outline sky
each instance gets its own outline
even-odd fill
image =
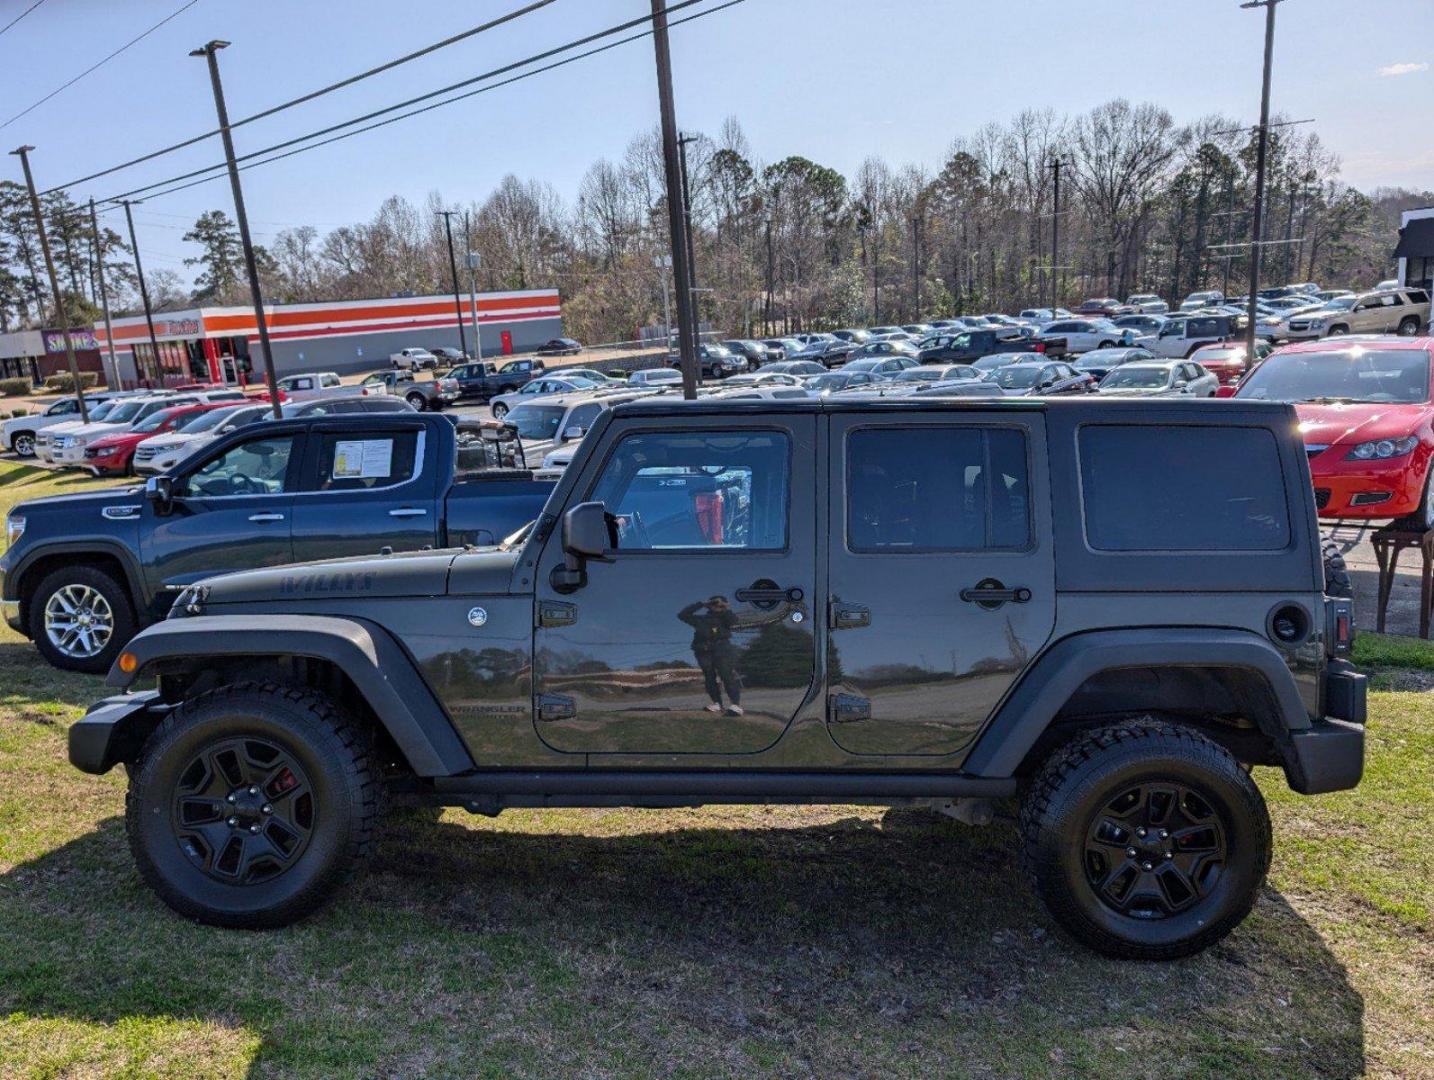
[[[676,109],[680,127],[715,134],[726,116],[738,117],[757,157],[767,162],[798,153],[850,175],[868,155],[938,169],[953,138],[1032,106],[1074,115],[1118,95],[1163,105],[1180,123],[1215,111],[1253,123],[1258,119],[1263,10],[1241,10],[1237,0],[747,0],[671,30]],[[215,37],[233,42],[219,55],[230,116],[236,120],[524,6],[517,0],[197,0],[140,42],[19,119],[8,119],[178,9],[186,0],[44,0],[0,36],[0,140],[36,146],[30,161],[42,190],[214,128],[215,114],[205,63],[187,52]],[[619,157],[632,136],[658,122],[652,41],[644,39],[343,142],[243,173],[246,204],[258,243],[297,223],[327,228],[367,219],[391,193],[419,202],[436,189],[450,202],[480,201],[506,172],[547,181],[569,202],[593,160]],[[1352,185],[1434,188],[1434,142],[1427,137],[1434,97],[1434,0],[1286,0],[1279,6],[1271,109],[1315,124]],[[351,87],[235,131],[240,155],[483,72],[650,12],[649,0],[557,0],[543,9]],[[182,261],[195,250],[180,237],[199,212],[233,206],[222,178],[135,208],[145,265],[193,276]],[[70,189],[76,198],[104,198],[223,159],[217,138],[157,160]],[[35,0],[0,0],[0,27],[22,13]],[[7,157],[0,178],[22,179],[18,159]],[[703,0],[674,19],[721,2]]]

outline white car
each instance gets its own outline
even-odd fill
[[[223,435],[273,414],[268,403],[260,405],[240,405],[200,412],[177,430],[144,440],[136,447],[132,460],[133,471],[141,475],[155,475],[167,472],[190,455]]]
[[[1077,354],[1093,350],[1133,344],[1138,334],[1133,329],[1116,327],[1112,321],[1102,318],[1088,319],[1081,318],[1058,321],[1050,324],[1034,339],[1038,341],[1047,336],[1066,339],[1068,354]]]
[[[632,372],[627,381],[630,386],[648,388],[681,384],[682,378],[681,372],[670,368],[654,368]]]
[[[277,384],[280,391],[290,400],[304,400],[322,396],[327,392],[343,389],[343,384],[338,374],[334,372],[315,372],[287,376],[278,380]]]
[[[490,411],[495,418],[502,419],[516,406],[537,397],[559,394],[565,394],[598,389],[606,389],[604,385],[580,372],[560,375],[543,375],[524,384],[517,390],[494,396],[490,402]]]
[[[1136,362],[1120,365],[1106,375],[1099,384],[1098,394],[1109,397],[1132,396],[1169,396],[1214,397],[1219,387],[1219,379],[1196,362],[1186,360],[1162,362]]]
[[[194,404],[211,400],[226,400],[225,395],[187,394],[169,394],[135,398],[122,403],[102,419],[88,424],[64,425],[63,429],[57,428],[50,441],[50,459],[55,464],[63,466],[83,466],[85,462],[84,450],[87,445],[105,436],[130,430],[137,424],[159,410],[182,405]],[[233,396],[242,402],[244,395],[236,391]]]
[[[79,406],[74,396],[62,398],[52,403],[41,412],[12,418],[0,425],[0,447],[13,452],[22,458],[34,457],[37,433],[44,429],[76,421],[79,415]],[[93,420],[99,408],[120,395],[86,395],[86,404]]]
[[[393,368],[401,370],[418,370],[424,368],[436,369],[439,365],[439,359],[428,350],[423,348],[405,348],[391,354],[389,358]]]
[[[1170,308],[1169,304],[1156,294],[1136,294],[1129,297],[1126,302],[1128,306],[1134,306],[1138,312],[1145,314],[1163,314],[1169,312]]]

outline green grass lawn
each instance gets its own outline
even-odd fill
[[[664,1076],[1289,1077],[1434,1077],[1434,693],[1391,690],[1372,694],[1366,779],[1357,791],[1306,799],[1289,793],[1278,771],[1256,770],[1275,817],[1276,853],[1268,885],[1251,918],[1222,944],[1195,959],[1159,966],[1104,961],[1072,945],[1043,914],[1019,872],[1012,828],[967,829],[921,813],[841,806],[647,811],[511,811],[492,821],[448,810],[439,823],[390,825],[368,872],[321,916],[282,932],[252,933],[203,928],[174,917],[137,879],[122,831],[123,771],[90,778],[65,762],[65,728],[102,689],[98,679],[55,672],[6,630],[0,633],[0,1077]],[[1434,646],[1362,634],[1357,659],[1387,672],[1434,667]],[[0,502],[89,482],[0,472]]]

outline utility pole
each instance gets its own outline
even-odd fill
[[[774,280],[774,261],[772,237],[772,220],[768,216],[765,220],[766,270],[766,293],[765,300],[763,334],[771,333],[771,326]]]
[[[72,377],[74,390],[82,422],[88,423],[88,412],[69,328],[70,319],[64,308],[63,300],[44,224],[41,208],[28,159],[28,153],[33,150],[34,146],[24,145],[11,152],[20,157],[32,211],[36,226],[40,245],[51,287],[56,316],[59,321],[65,347],[68,368]]]
[[[162,388],[162,377],[159,366],[157,337],[155,332],[151,304],[144,275],[132,214],[130,200],[122,200],[125,213],[138,282],[152,351],[151,356],[155,378],[160,382]],[[135,364],[137,381],[143,379],[144,373],[136,358]]]
[[[468,355],[464,325],[464,317],[456,264],[456,260],[451,223],[451,218],[454,212],[449,210],[435,212],[444,218],[451,274],[452,288],[457,316],[457,324],[460,340],[460,349],[464,356]]]
[[[1048,167],[1052,169],[1054,179],[1052,225],[1051,280],[1051,296],[1050,305],[1053,315],[1058,303],[1059,290],[1058,269],[1060,264],[1059,251],[1060,191],[1060,175],[1064,164],[1058,156]]]
[[[914,300],[913,321],[919,322],[921,318],[921,304],[920,261],[920,215],[914,214],[912,218],[913,240],[913,274]]]
[[[1250,277],[1248,303],[1247,356],[1254,357],[1256,340],[1258,291],[1263,239],[1263,208],[1269,121],[1272,63],[1276,7],[1281,0],[1248,0],[1240,5],[1244,9],[1265,7],[1265,28],[1261,108],[1256,160],[1256,171],[1250,259]]]
[[[1228,187],[1227,224],[1227,243],[1230,247],[1226,254],[1223,279],[1222,294],[1227,299],[1230,294],[1230,280],[1233,260],[1234,228],[1235,209],[1234,202],[1234,179],[1233,174],[1229,177]]]
[[[680,135],[678,140],[680,169],[682,185],[683,215],[689,276],[688,289],[695,294],[697,287],[689,178],[686,149],[687,143],[699,141],[696,135]],[[693,308],[693,333],[700,339],[700,322],[695,297],[691,301]]]
[[[107,350],[111,369],[114,373],[116,381],[116,389],[123,389],[123,384],[115,353],[110,310],[108,302],[105,275],[104,253],[97,224],[97,213],[94,199],[90,197],[89,204],[92,232],[92,239],[98,271],[98,284],[106,335]]]
[[[880,245],[881,231],[878,223],[873,240],[873,322],[878,324],[881,322],[879,313],[880,291]]]
[[[670,237],[677,288],[677,311],[683,394],[685,399],[695,399],[698,376],[690,285],[691,278],[684,227],[681,172],[673,96],[671,64],[668,35],[666,0],[651,0],[654,46],[657,71],[666,192]]]
[[[217,52],[231,43],[214,39],[202,47],[191,51],[189,56],[206,58],[208,65],[217,114],[228,170],[255,315],[260,346],[263,356],[265,378],[273,414],[276,419],[283,418],[269,334],[251,235],[249,229],[217,59]]]
[[[481,255],[473,250],[470,226],[470,214],[465,210],[464,217],[464,234],[466,254],[465,263],[470,275],[470,297],[472,326],[475,342],[474,360],[482,361],[482,348],[478,309],[476,276],[481,263]]]
[[[664,309],[664,349],[669,347],[672,334],[671,310],[669,299],[668,274],[671,264],[670,256],[654,256],[653,265],[660,270],[661,287]]]

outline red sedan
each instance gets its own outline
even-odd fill
[[[84,467],[97,476],[117,476],[127,474],[130,470],[135,449],[142,442],[152,436],[173,431],[198,413],[218,408],[231,407],[242,402],[226,400],[180,406],[155,412],[133,429],[105,436],[86,446]]]
[[[1289,401],[1295,404],[1307,450],[1320,516],[1332,519],[1405,519],[1418,528],[1434,528],[1434,494],[1430,493],[1434,459],[1434,338],[1368,337],[1317,340],[1290,345],[1276,351],[1248,375],[1234,395],[1240,399]]]
[[[1189,358],[1216,376],[1222,386],[1233,386],[1239,383],[1250,366],[1246,359],[1246,346],[1242,343],[1225,342],[1201,346]],[[1259,341],[1255,347],[1255,363],[1259,363],[1270,354],[1272,348],[1267,342]]]

